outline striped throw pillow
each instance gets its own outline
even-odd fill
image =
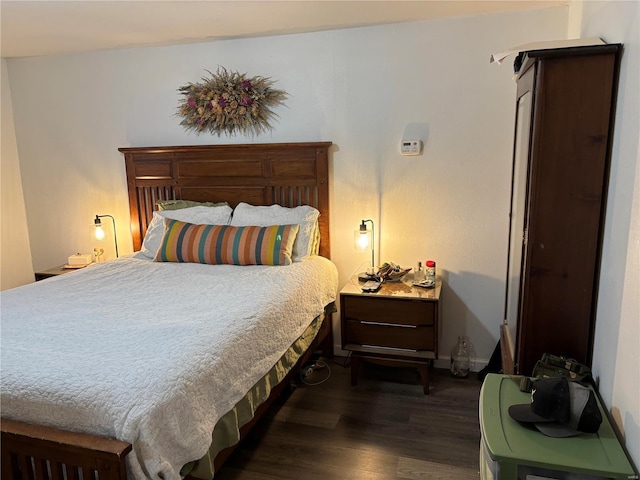
[[[258,265],[290,265],[293,244],[300,225],[279,225],[263,227],[255,226],[236,227],[225,225],[205,225],[193,224],[165,218],[164,223],[165,228],[161,243],[154,260],[158,262],[183,262],[211,264]]]

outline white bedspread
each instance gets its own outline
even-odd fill
[[[179,469],[187,462],[200,458],[209,448],[214,424],[264,375],[329,302],[336,300],[337,272],[333,263],[319,256],[285,267],[158,263],[131,257],[91,266],[79,271],[1,293],[1,396],[3,417],[117,438],[134,444],[127,461],[134,478],[179,479]]]

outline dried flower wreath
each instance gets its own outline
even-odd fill
[[[220,136],[223,132],[230,137],[238,132],[251,136],[257,135],[273,128],[269,123],[272,117],[277,116],[272,109],[278,105],[282,105],[287,97],[286,92],[272,88],[274,81],[268,78],[258,76],[249,78],[245,75],[219,67],[215,74],[209,71],[210,78],[203,77],[201,83],[189,83],[177,89],[184,97],[179,104],[178,115],[184,118],[180,123],[188,130],[194,130],[197,134],[207,131]]]

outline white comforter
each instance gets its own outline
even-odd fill
[[[209,265],[161,263],[131,257],[88,267],[79,271],[1,293],[1,396],[3,417],[113,437],[133,443],[133,451],[128,458],[130,473],[137,479],[178,479],[181,466],[204,455],[209,447],[214,424],[262,377],[323,308],[337,296],[337,270],[331,262],[319,256],[286,267]]]

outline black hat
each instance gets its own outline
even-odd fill
[[[602,421],[602,417],[592,390],[576,382],[569,382],[563,377],[536,380],[531,393],[531,404],[510,405],[509,413],[512,418],[522,423],[533,423],[538,430],[548,436],[555,437],[565,437],[577,435],[582,432],[589,433],[596,433]]]

